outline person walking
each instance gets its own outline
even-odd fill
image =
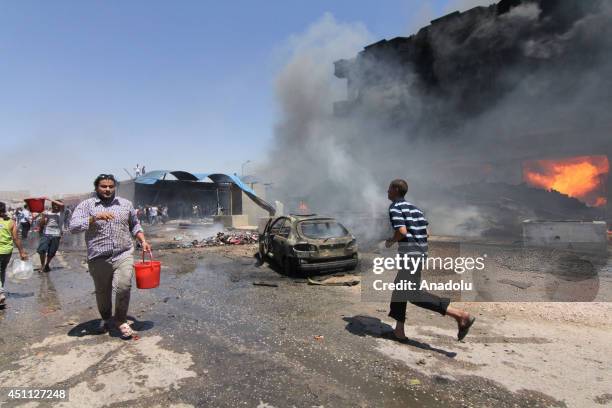
[[[145,221],[145,211],[142,205],[141,205],[137,208],[136,208],[138,220],[142,225]]]
[[[156,205],[152,205],[150,208],[149,212],[150,218],[150,224],[153,225],[157,224],[158,218],[158,208]]]
[[[32,214],[29,210],[27,204],[23,206],[23,207],[19,213],[18,218],[19,226],[21,229],[21,239],[23,240],[27,239],[31,226],[33,220],[32,218]]]
[[[389,208],[389,218],[395,234],[385,242],[385,246],[389,248],[398,242],[398,254],[421,258],[421,262],[408,262],[409,268],[399,269],[395,282],[408,281],[415,282],[415,286],[419,289],[421,282],[421,272],[424,256],[426,257],[428,252],[427,231],[428,222],[421,210],[405,200],[405,196],[408,191],[408,183],[402,179],[396,179],[391,182],[388,189],[388,199],[392,202]],[[467,312],[450,306],[450,299],[442,298],[422,290],[410,291],[394,290],[391,300],[389,316],[397,321],[393,333],[396,339],[402,340],[406,339],[404,327],[407,301],[417,306],[454,318],[458,325],[457,340],[463,340],[476,319]]]
[[[161,220],[164,225],[168,220],[169,218],[168,211],[168,207],[169,206],[165,205],[161,207]]]
[[[132,338],[133,331],[127,321],[133,272],[133,237],[137,239],[145,252],[151,252],[151,246],[146,240],[135,210],[131,202],[115,195],[117,181],[112,174],[100,174],[94,181],[96,195],[78,204],[73,213],[69,227],[72,233],[85,232],[88,266],[94,282],[97,306],[102,319],[98,327],[98,332],[103,333],[113,328],[118,328],[122,339]],[[112,311],[112,292],[115,292],[115,306],[114,325],[111,325]]]
[[[198,205],[194,203],[192,207],[192,214],[193,218],[199,218],[199,207]]]
[[[71,207],[67,206],[66,206],[64,210],[64,225],[68,225],[71,217],[72,211]]]
[[[64,204],[60,201],[51,200],[51,211],[44,211],[41,216],[40,225],[40,238],[37,252],[40,258],[41,272],[50,272],[50,263],[59,249],[64,223]]]
[[[6,304],[5,285],[6,271],[11,258],[14,246],[18,248],[19,253],[21,260],[26,260],[28,257],[22,245],[21,240],[18,234],[18,230],[16,222],[8,216],[6,209],[6,205],[4,202],[0,202],[0,307],[4,308]]]

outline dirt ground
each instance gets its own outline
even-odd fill
[[[362,302],[361,286],[310,286],[306,280],[285,276],[266,263],[260,265],[254,257],[256,245],[197,248],[172,248],[156,251],[155,256],[163,262],[161,287],[151,290],[133,290],[130,317],[139,335],[134,340],[122,341],[112,335],[93,335],[90,331],[98,318],[91,279],[87,272],[82,249],[64,248],[50,274],[36,274],[32,279],[18,283],[8,282],[8,307],[0,313],[1,330],[0,381],[3,387],[46,387],[69,389],[69,401],[53,402],[10,400],[4,406],[113,406],[182,407],[195,406],[314,407],[409,407],[509,407],[526,406],[583,407],[612,406],[612,304],[603,302],[575,303],[513,303],[473,302],[455,303],[476,316],[478,321],[464,342],[456,342],[456,325],[451,320],[410,305],[408,309],[407,328],[408,342],[399,343],[383,334],[391,329],[387,303]],[[173,242],[176,232],[159,227],[152,243]],[[271,286],[255,286],[262,282]]]

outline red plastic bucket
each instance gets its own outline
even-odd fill
[[[42,213],[44,211],[44,207],[45,199],[43,198],[28,198],[24,200],[28,206],[29,210],[32,212],[38,213]]]
[[[137,288],[142,289],[148,289],[155,288],[159,286],[160,280],[161,262],[153,260],[151,255],[151,261],[144,261],[144,252],[143,254],[143,261],[134,264]]]

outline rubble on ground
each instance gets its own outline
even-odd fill
[[[259,235],[257,232],[243,231],[234,231],[230,232],[219,232],[214,236],[207,237],[200,240],[195,239],[189,242],[181,242],[186,238],[182,236],[176,236],[172,239],[177,243],[170,243],[161,246],[168,248],[192,248],[209,247],[229,245],[240,245],[253,244],[257,243],[259,239]]]

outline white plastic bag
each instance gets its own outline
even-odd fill
[[[33,265],[31,261],[27,260],[28,261],[23,261],[20,259],[13,259],[11,267],[8,271],[8,277],[13,280],[25,280],[30,279],[33,275]]]

